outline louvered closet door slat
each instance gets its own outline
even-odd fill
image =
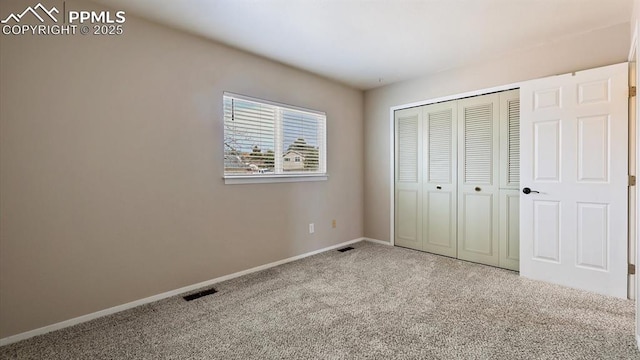
[[[520,105],[519,90],[516,89],[500,93],[500,178],[499,185],[501,189],[519,189],[520,171]]]
[[[398,181],[403,182],[417,182],[418,170],[418,118],[415,117],[398,118],[398,158],[399,162],[398,171]]]
[[[520,179],[520,99],[516,99],[508,101],[508,160],[507,185],[518,187]]]
[[[429,148],[428,181],[434,183],[451,183],[452,157],[452,108],[446,110],[428,114],[428,138]]]
[[[464,109],[465,164],[464,171],[466,183],[489,184],[492,180],[492,158],[493,146],[492,142],[493,136],[492,132],[493,110],[491,104],[485,104]]]

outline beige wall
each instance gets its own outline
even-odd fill
[[[361,237],[363,232],[363,92],[190,35],[127,16],[124,36],[0,36],[0,338],[26,331],[235,272]],[[222,104],[224,90],[327,112],[329,181],[251,185],[223,185]],[[0,1],[0,15],[22,10],[33,1]],[[66,0],[66,9],[92,7],[90,3]],[[315,235],[307,234],[310,222],[315,223]],[[337,219],[337,229],[331,229],[331,219]]]
[[[632,12],[631,14],[630,23],[630,27],[629,25],[631,40],[633,36],[633,32],[635,31],[635,24],[640,18],[640,0],[633,0]]]
[[[364,127],[365,147],[365,175],[364,179],[365,203],[364,209],[365,237],[386,241],[390,241],[390,190],[393,185],[390,179],[390,108],[394,106],[503,85],[531,79],[626,61],[629,48],[629,22],[549,43],[505,57],[497,57],[490,61],[464,68],[451,70],[415,80],[394,84],[365,92],[365,123]]]

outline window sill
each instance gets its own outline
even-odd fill
[[[298,175],[270,175],[262,176],[250,175],[224,176],[224,181],[226,185],[241,184],[277,183],[294,182],[323,181],[329,180],[327,174]]]

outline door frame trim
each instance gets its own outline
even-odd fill
[[[640,223],[640,192],[636,187],[635,198],[635,218],[629,218],[630,228],[635,226],[635,237],[629,241],[629,247],[632,242],[635,246],[635,258],[628,259],[637,263],[640,258],[640,232],[638,226]],[[639,23],[636,19],[633,29],[628,58],[628,63],[635,63],[635,85],[638,86],[640,78],[638,63],[638,47]],[[635,114],[629,114],[630,121],[635,121],[635,144],[634,142],[635,149],[631,150],[631,142],[630,145],[630,152],[635,151],[635,166],[636,174],[640,166],[640,128],[638,123],[640,108],[640,101],[638,96],[635,97]],[[640,276],[635,275],[635,304],[636,314],[635,335],[638,349],[640,349]]]
[[[481,89],[460,93],[409,103],[394,106],[390,107],[389,135],[390,153],[390,169],[389,171],[390,177],[390,245],[395,246],[395,129],[394,125],[395,119],[395,111],[413,107],[422,106],[446,101],[463,99],[464,98],[484,95],[497,92],[519,89],[522,82],[518,82],[489,88]]]

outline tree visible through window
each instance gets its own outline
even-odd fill
[[[224,107],[224,176],[266,176],[319,174],[324,175],[326,171],[325,145],[326,133],[326,114],[319,112],[270,102],[233,94],[225,93],[223,97]]]

